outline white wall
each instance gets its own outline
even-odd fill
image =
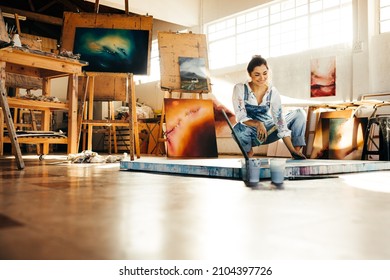
[[[387,34],[383,34],[372,37],[370,44],[369,59],[369,67],[370,71],[369,80],[369,92],[390,92],[390,35],[388,32]]]
[[[222,2],[219,0],[200,0],[201,2],[202,9],[201,13],[202,17],[202,22],[205,23],[213,21],[221,18],[226,17],[239,12],[250,9],[257,6],[273,1],[269,0],[244,0],[236,1],[234,0]]]
[[[180,25],[189,26],[189,27],[199,25],[200,7],[200,0],[162,0],[133,0],[129,2],[129,11],[137,14],[144,15],[148,14],[152,16],[157,19],[169,22]],[[125,1],[121,0],[101,0],[99,4],[109,6],[124,10],[125,8]],[[95,0],[87,0],[87,1],[95,3]]]

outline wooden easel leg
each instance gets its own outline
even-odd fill
[[[4,116],[2,108],[0,106],[0,156],[3,156],[4,142]]]
[[[69,107],[68,120],[68,153],[77,153],[78,147],[77,148],[78,130],[78,121],[77,114],[78,108],[77,110],[78,100],[77,92],[78,86],[78,75],[74,74],[69,75],[68,88],[68,103]]]
[[[79,151],[81,133],[83,124],[82,123],[84,115],[86,99],[88,86],[89,80],[89,76],[85,75],[83,78],[82,87],[82,97],[80,101],[80,105],[78,109],[78,116],[77,114],[78,119],[77,123],[78,127],[77,138],[77,142],[76,146]]]
[[[95,79],[92,75],[92,77],[90,77],[89,86],[89,90],[88,116],[88,120],[93,120],[93,116],[94,88],[94,83]],[[93,128],[93,124],[88,124],[87,127],[87,150],[92,150],[92,140]]]
[[[42,116],[41,127],[43,131],[50,131],[50,126],[51,114],[50,110],[46,109],[42,111]],[[43,155],[45,155],[49,154],[49,144],[47,143],[43,143],[42,146],[43,146],[43,150],[41,151]]]
[[[31,120],[32,130],[37,131],[38,129],[37,130],[37,125],[36,121],[35,114],[34,110],[30,110],[30,114]],[[40,144],[36,144],[36,151],[38,155],[41,155],[41,146]]]
[[[159,132],[157,140],[156,156],[157,155],[161,154],[162,155],[166,154],[165,149],[165,143],[166,139],[163,136],[163,126],[165,122],[165,106],[164,102],[165,98],[172,98],[172,92],[168,91],[167,90],[164,94],[164,96],[162,106],[162,110],[159,127]],[[181,97],[181,93],[180,92],[180,96],[179,99]]]
[[[113,139],[114,153],[117,154],[118,152],[117,140],[116,129],[115,125],[112,125],[110,128],[110,135],[112,132]],[[111,120],[115,120],[115,116],[114,107],[113,101],[109,101],[109,116]],[[111,148],[111,139],[109,143],[109,144]],[[111,154],[111,149],[110,152]]]
[[[157,139],[156,148],[156,155],[157,157],[160,153],[163,154],[165,154],[161,151],[164,151],[163,147],[165,140],[163,136],[163,126],[165,118],[165,108],[164,101],[163,101],[161,114],[159,126],[159,131]]]
[[[133,123],[134,138],[135,144],[135,151],[137,158],[140,158],[140,146],[139,133],[137,115],[136,109],[136,105],[135,86],[133,81],[132,84],[132,92],[133,92],[132,96],[133,102],[132,101],[133,106],[132,111],[133,117],[132,115]]]
[[[15,152],[15,155],[17,166],[19,170],[24,169],[24,166],[25,167],[17,137],[15,130],[14,125],[8,104],[6,91],[5,84],[6,77],[5,70],[5,66],[6,66],[5,62],[0,62],[0,101],[1,105],[5,118],[5,120],[10,138],[12,146]]]
[[[87,128],[87,124],[83,124],[82,127],[82,151],[86,150],[86,145],[87,137],[86,139]],[[83,120],[87,120],[88,113],[87,115],[88,110],[89,102],[87,102],[87,106],[84,109],[83,116]]]
[[[129,148],[130,160],[133,161],[134,159],[134,139],[133,120],[133,100],[132,95],[134,94],[133,91],[132,85],[133,81],[133,74],[129,74],[128,76],[127,87],[128,102],[129,112]]]
[[[129,117],[129,148],[130,160],[133,161],[134,159],[134,153],[136,149],[136,152],[137,158],[140,158],[140,145],[139,140],[138,125],[136,111],[136,107],[135,88],[133,78],[133,74],[129,73],[128,78],[128,95]],[[136,147],[133,147],[135,143]]]

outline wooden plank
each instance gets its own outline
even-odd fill
[[[54,102],[40,101],[28,99],[9,97],[7,98],[9,106],[9,107],[14,108],[23,108],[35,110],[49,109],[54,110],[67,110],[70,108],[69,107],[68,103],[58,102]]]
[[[42,87],[42,78],[38,77],[33,77],[25,75],[18,74],[12,73],[7,73],[6,78],[6,86],[9,87],[17,88],[30,89],[34,89],[34,90],[43,88]]]
[[[7,75],[10,74],[23,75],[31,77],[42,78],[42,76],[41,69],[39,69],[32,67],[26,67],[26,66],[9,63],[7,63],[6,68]]]
[[[57,48],[58,43],[56,39],[40,36],[24,33],[20,33],[20,38],[22,45],[26,45],[29,49],[38,50],[46,52],[58,53],[58,46]]]
[[[0,101],[2,109],[5,115],[5,120],[10,137],[12,146],[15,152],[15,156],[18,169],[24,169],[25,166],[24,163],[21,152],[17,137],[16,137],[14,125],[8,104],[7,99],[7,95],[5,85],[6,75],[5,66],[5,62],[0,62]]]
[[[336,118],[349,118],[353,116],[354,110],[342,110],[338,111],[322,112],[321,113],[320,117],[321,119]]]
[[[4,6],[0,6],[3,12],[14,14],[16,13],[22,16],[26,17],[30,20],[47,23],[55,25],[62,26],[63,24],[63,19],[61,18],[49,16],[45,15],[41,13],[36,13],[27,11]]]
[[[49,56],[48,54],[44,53],[35,53],[25,49],[6,48],[1,50],[2,60],[8,63],[10,63],[38,68],[55,71],[61,73],[76,74],[80,73],[80,68],[86,64],[74,59],[71,59],[54,55]]]
[[[17,137],[19,145],[20,144],[40,144],[44,142],[48,144],[65,144],[65,146],[68,142],[68,141],[67,137]],[[10,137],[6,136],[4,136],[4,143],[11,143]]]
[[[86,119],[87,120],[82,120],[82,124],[91,124],[95,126],[129,126],[129,122],[125,120],[107,120],[109,119],[104,120],[100,120]]]
[[[94,101],[122,101],[127,102],[127,76],[123,77],[124,76],[106,75],[102,74],[100,75],[93,75],[95,80],[94,87]],[[81,76],[79,79],[79,99],[82,99],[82,94],[83,80]],[[88,75],[91,76],[90,74],[88,71]],[[88,101],[88,95],[87,98]]]

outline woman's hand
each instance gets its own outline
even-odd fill
[[[262,143],[265,142],[268,136],[268,134],[265,126],[264,123],[259,121],[256,126],[257,132],[257,137]]]

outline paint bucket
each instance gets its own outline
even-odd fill
[[[270,160],[270,165],[271,181],[276,184],[282,184],[284,180],[285,175],[285,171],[286,159],[277,159],[275,158]]]
[[[251,158],[247,160],[246,159],[244,163],[243,161],[242,172],[242,179],[246,182],[251,185],[255,185],[259,182],[260,178],[260,172],[261,160],[259,159]]]

